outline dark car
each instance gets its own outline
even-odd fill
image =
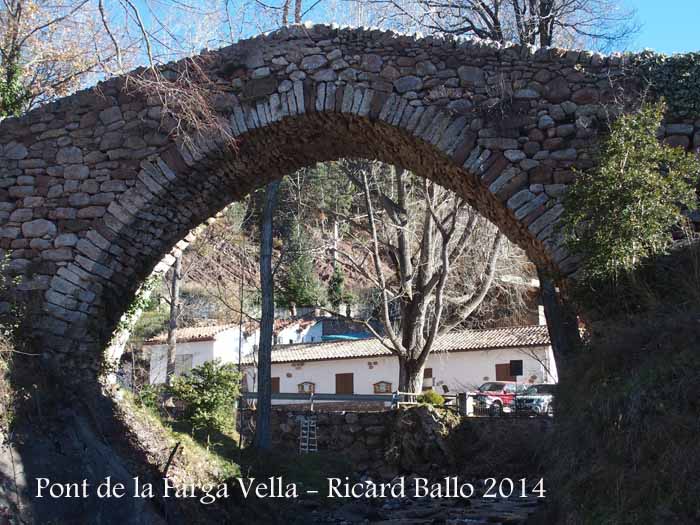
[[[487,414],[493,416],[499,416],[506,412],[513,412],[515,408],[515,404],[516,394],[520,393],[526,385],[519,384],[514,382],[496,381],[483,383],[476,391],[470,394],[474,400],[474,409],[475,413]]]
[[[556,384],[535,384],[530,386],[520,395],[516,398],[516,410],[518,414],[530,415],[553,416],[553,402],[556,391]]]

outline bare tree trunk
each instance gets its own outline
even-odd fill
[[[422,363],[421,360],[411,359],[403,357],[399,357],[399,391],[418,394],[422,393],[423,377],[424,376],[425,360]]]
[[[283,9],[281,25],[285,27],[288,23],[289,15],[290,0],[285,0],[283,5]]]
[[[338,262],[338,253],[337,253],[339,237],[338,222],[335,218],[333,221],[333,232],[332,255],[332,260],[333,268],[335,269]]]
[[[302,22],[301,18],[302,16],[302,0],[295,0],[295,5],[294,20],[296,24],[298,24]]]
[[[168,348],[168,358],[166,372],[166,383],[170,385],[175,372],[177,336],[177,324],[179,313],[179,306],[180,284],[182,276],[182,256],[181,254],[176,257],[174,265],[171,283],[170,313],[167,344]]]
[[[581,343],[577,317],[571,305],[557,292],[553,280],[543,271],[538,268],[538,276],[540,284],[541,295],[549,334],[558,368],[566,360],[571,357]]]
[[[258,358],[258,397],[256,415],[256,428],[254,442],[255,447],[263,450],[271,448],[271,358],[274,318],[274,286],[272,270],[273,221],[277,200],[277,195],[280,183],[276,181],[268,185],[266,191],[261,225],[260,256],[260,276],[261,282],[262,304]]]

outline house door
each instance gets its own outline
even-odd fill
[[[354,394],[354,384],[353,373],[342,373],[335,375],[336,381],[336,394]]]
[[[516,381],[515,377],[510,375],[510,363],[506,363],[502,364],[495,364],[496,374],[496,381]]]
[[[278,377],[271,377],[271,393],[275,394],[280,393],[280,378]]]

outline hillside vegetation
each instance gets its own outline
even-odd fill
[[[700,522],[700,423],[699,414],[700,370],[700,238],[684,227],[684,205],[698,207],[692,192],[698,187],[700,167],[695,157],[656,142],[654,135],[664,109],[659,105],[619,119],[615,124],[599,170],[582,179],[569,197],[569,209],[566,216],[570,246],[583,257],[584,270],[570,292],[576,300],[587,327],[585,343],[560,366],[560,388],[555,409],[557,417],[546,460],[548,483],[556,488],[542,522],[581,525],[660,523],[692,524]],[[600,203],[612,203],[611,224],[601,225]],[[681,240],[672,243],[668,231],[672,229]]]

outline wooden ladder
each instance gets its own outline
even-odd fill
[[[317,442],[317,420],[315,415],[313,416],[301,416],[300,421],[300,454],[304,454],[318,451]]]

